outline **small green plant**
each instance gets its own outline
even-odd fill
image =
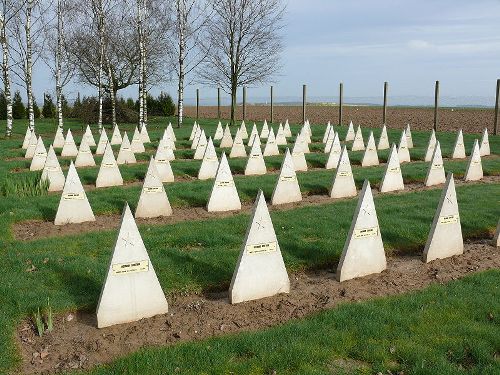
[[[42,316],[40,310],[40,308],[38,308],[36,313],[34,315],[35,324],[37,329],[38,334],[41,338],[42,337],[45,330],[43,321]]]
[[[46,310],[47,316],[47,330],[48,332],[52,332],[53,328],[53,317],[52,310],[50,304],[50,300],[51,299],[47,298],[47,312]]]
[[[4,182],[2,186],[1,192],[3,196],[39,196],[46,195],[48,191],[49,185],[49,181],[46,179],[42,179],[42,174],[43,173],[39,172],[35,174],[29,174],[24,176],[13,178],[7,178]]]

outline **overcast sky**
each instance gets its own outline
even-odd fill
[[[398,96],[414,95],[432,97],[435,79],[441,81],[442,96],[481,96],[494,98],[495,80],[500,77],[500,0],[289,0],[285,20],[286,25],[283,32],[285,49],[282,58],[283,68],[280,76],[276,77],[275,92],[277,96],[300,96],[303,82],[307,84],[309,96],[337,96],[338,82],[344,81],[345,96],[370,97],[382,95],[382,82],[389,81],[391,95]],[[43,90],[53,90],[53,82],[41,64],[35,76],[35,89],[38,98]],[[250,99],[268,95],[268,86],[249,88],[248,95]],[[214,97],[216,92],[207,88],[202,88],[202,95]],[[187,87],[186,98],[195,97],[195,87]],[[175,84],[162,88],[175,95]],[[121,93],[126,96],[135,96],[136,88]],[[73,93],[82,88],[78,85],[74,85],[68,89]],[[87,88],[81,92],[93,92]]]

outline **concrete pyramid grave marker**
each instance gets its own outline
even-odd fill
[[[493,246],[500,247],[500,219],[497,224],[497,226],[495,234],[493,240]]]
[[[457,135],[452,155],[453,160],[454,159],[459,159],[466,158],[465,146],[464,143],[462,129],[460,129]]]
[[[412,148],[414,147],[412,137],[410,126],[410,124],[407,124],[407,126],[405,132],[407,140],[407,144],[408,148]]]
[[[87,125],[86,130],[83,136],[83,138],[85,138],[88,145],[91,146],[96,146],[96,143],[93,135],[89,125]]]
[[[164,141],[161,139],[155,155],[155,160],[158,173],[159,177],[162,182],[174,182],[174,175],[170,163],[171,158],[170,153],[173,154],[172,150],[164,146]]]
[[[326,142],[328,138],[331,127],[331,125],[329,121],[328,123],[324,133],[323,140],[322,142],[325,143],[326,143]]]
[[[328,159],[325,166],[326,169],[333,169],[337,168],[337,167],[342,149],[340,143],[339,136],[338,138],[338,133],[336,133],[333,141],[330,148]]]
[[[68,129],[68,130],[63,148],[61,152],[61,156],[64,157],[76,157],[78,154],[78,150],[71,132],[71,129]],[[84,139],[83,137],[82,140]]]
[[[361,165],[364,167],[370,166],[374,166],[379,165],[379,161],[374,137],[373,132],[370,132],[369,138],[368,141]]]
[[[136,127],[134,131],[133,137],[131,143],[131,148],[134,153],[141,153],[145,152],[145,148],[142,140],[141,135],[137,127]]]
[[[176,150],[176,146],[173,138],[172,137],[171,133],[166,129],[164,132],[162,139],[165,143],[166,146],[173,150]]]
[[[444,168],[439,141],[437,141],[436,144],[431,162],[428,169],[424,184],[427,186],[431,186],[441,184],[446,182],[446,178]]]
[[[96,154],[97,155],[103,155],[105,151],[106,147],[109,142],[109,140],[106,132],[104,128],[103,128],[100,134],[99,140],[97,145]]]
[[[63,225],[73,223],[80,223],[90,221],[95,221],[94,215],[84,190],[73,162],[71,161],[70,165],[59,204],[55,218],[54,225]]]
[[[75,162],[75,167],[81,167],[94,166],[96,165],[90,148],[85,137],[83,137],[80,146]]]
[[[279,145],[287,145],[287,141],[286,139],[284,130],[282,124],[280,123],[278,130],[276,134],[276,143]]]
[[[157,151],[161,149],[162,150],[162,154],[160,158],[161,159],[166,159],[169,161],[175,160],[175,156],[173,150],[169,144],[168,141],[163,138],[161,139],[160,139]],[[157,159],[156,156],[155,159]]]
[[[220,146],[222,148],[228,148],[232,147],[233,143],[233,141],[230,130],[230,129],[227,123],[225,127],[223,137],[221,141]]]
[[[167,133],[173,141],[173,142],[177,141],[177,139],[171,123],[169,121],[169,123],[166,129]]]
[[[214,139],[215,140],[221,140],[223,136],[224,132],[221,122],[219,121],[215,132]]]
[[[33,158],[38,143],[38,139],[34,131],[31,133],[31,137],[27,148],[25,153],[25,157],[26,159],[30,159]]]
[[[204,129],[201,133],[201,134],[198,140],[197,147],[194,156],[194,160],[201,160],[203,157],[207,144],[207,140]]]
[[[207,206],[208,212],[239,210],[241,209],[241,204],[233,178],[225,153],[223,151],[217,171],[214,183]]]
[[[393,191],[404,190],[404,185],[398,154],[397,149],[395,144],[393,144],[384,173],[380,187],[380,192],[389,192]]]
[[[29,126],[28,126],[26,130],[26,131],[22,146],[22,149],[26,150],[28,147],[31,139],[32,133],[32,132]],[[59,127],[58,130],[59,132]],[[57,137],[57,132],[56,135]],[[64,136],[63,139],[64,141]]]
[[[351,149],[351,151],[361,151],[365,149],[365,146],[362,134],[361,127],[358,125],[356,132]]]
[[[352,121],[350,121],[346,135],[345,139],[346,143],[348,141],[353,141],[355,138],[355,134],[354,127]]]
[[[431,161],[433,155],[436,144],[436,138],[434,129],[433,129],[430,136],[425,156],[424,161],[428,162]]]
[[[130,143],[126,132],[125,131],[123,138],[117,158],[117,164],[121,165],[122,164],[132,164],[136,163],[136,160],[134,152],[132,151]]]
[[[193,140],[196,133],[198,127],[196,121],[195,121],[193,125],[192,130],[190,134],[189,140],[191,141]]]
[[[195,132],[191,146],[191,149],[195,150],[197,147],[200,137],[201,137],[202,131],[201,127],[198,127]]]
[[[330,128],[329,135],[328,133],[327,138],[325,142],[324,153],[329,153],[336,133],[334,129],[332,128]]]
[[[294,166],[295,171],[307,171],[308,168],[303,149],[303,145],[304,143],[301,136],[300,137],[300,133],[296,138],[292,151],[292,158]]]
[[[368,180],[365,180],[355,212],[349,233],[337,268],[336,277],[339,282],[351,279],[381,272],[387,268],[387,263],[374,202],[370,185]]]
[[[151,158],[145,178],[140,196],[135,213],[135,218],[149,218],[172,215],[172,209],[162,182],[159,176],[154,158]]]
[[[56,148],[62,148],[64,145],[65,140],[62,127],[58,127],[54,138],[53,147]]]
[[[290,283],[270,215],[262,192],[260,189],[253,210],[251,219],[232,279],[229,290],[229,297],[232,304],[268,297],[282,293],[289,293]]]
[[[479,143],[476,138],[467,166],[464,177],[464,181],[475,181],[483,179],[483,172],[480,153]]]
[[[274,130],[271,128],[265,145],[263,155],[266,156],[272,156],[279,155],[279,150],[277,142],[275,137]]]
[[[267,173],[267,171],[263,155],[260,146],[255,142],[254,142],[251,149],[247,162],[244,173],[246,175],[262,175]]]
[[[404,130],[403,130],[400,141],[398,149],[398,156],[400,163],[407,162],[411,162],[409,150],[407,143],[407,138]]]
[[[123,180],[112,150],[111,144],[108,142],[104,152],[99,171],[97,176],[96,183],[96,187],[99,188],[104,187],[119,186],[123,185]]]
[[[260,137],[263,139],[267,139],[269,135],[269,127],[267,121],[268,120],[264,120],[263,126],[261,130]]]
[[[250,147],[253,143],[253,140],[255,136],[258,136],[258,130],[256,124],[254,123],[250,134],[249,137],[248,144]]]
[[[239,129],[240,129],[240,133],[243,140],[248,139],[249,136],[247,130],[246,126],[244,121],[242,121],[242,122]]]
[[[377,145],[378,150],[385,150],[390,148],[386,125],[384,124],[379,138],[378,147]]]
[[[229,156],[230,158],[245,157],[247,156],[245,146],[242,139],[240,130],[238,129],[236,133],[232,147]]]
[[[346,146],[344,145],[334,177],[333,181],[332,186],[329,193],[331,198],[336,198],[353,197],[357,195],[357,191],[352,172],[352,170]]]
[[[38,139],[34,154],[32,159],[30,167],[30,171],[38,171],[43,169],[47,158],[47,152],[42,139],[39,135]]]
[[[459,212],[454,182],[452,173],[448,173],[446,184],[442,192],[438,207],[435,214],[431,228],[423,254],[423,261],[426,263],[436,259],[442,259],[463,253],[463,240]]]
[[[284,127],[284,131],[285,137],[292,137],[292,134],[288,120],[289,119],[286,119]]]
[[[307,146],[307,153],[309,153],[309,146],[308,148],[309,143],[312,143],[308,128],[304,125],[301,129],[300,134]]]
[[[121,145],[123,140],[119,129],[118,126],[119,125],[115,125],[113,129],[111,140],[111,145]]]
[[[49,186],[48,191],[52,192],[55,191],[59,191],[63,190],[64,185],[65,181],[65,177],[63,173],[56,155],[52,145],[51,145],[47,154],[47,157],[42,171],[41,180],[49,180]]]
[[[485,156],[490,155],[490,149],[488,132],[487,128],[485,128],[481,139],[480,150],[480,156]]]
[[[150,143],[151,141],[148,133],[146,124],[143,124],[143,125],[140,130],[140,136],[142,143]]]
[[[296,202],[303,200],[296,175],[293,161],[289,150],[287,147],[280,171],[271,199],[271,204],[274,205]]]
[[[296,138],[296,142],[299,142],[301,148],[304,153],[310,153],[309,144],[307,140],[308,136],[307,134],[307,130],[303,128],[299,133],[297,137]]]
[[[198,179],[203,180],[215,178],[217,171],[219,163],[215,148],[212,140],[210,136],[209,138],[198,174]]]
[[[120,227],[105,280],[100,296],[97,308],[97,324],[99,328],[136,321],[168,312],[168,304],[136,224],[129,207],[126,203],[121,220]]]

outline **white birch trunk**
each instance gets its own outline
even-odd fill
[[[177,17],[179,37],[179,56],[178,97],[178,127],[181,127],[183,122],[183,107],[184,85],[184,77],[185,73],[184,71],[185,49],[185,19],[186,15],[185,4],[185,0],[177,0]]]
[[[62,99],[62,91],[61,72],[62,40],[62,32],[63,34],[62,25],[62,21],[61,0],[58,0],[57,3],[57,39],[56,62],[56,92],[58,123],[58,127],[62,129],[63,127]]]
[[[100,54],[99,58],[98,79],[99,103],[98,124],[98,128],[100,133],[102,131],[103,123],[103,85],[102,80],[104,60],[104,54],[105,50],[104,41],[104,13],[103,9],[102,0],[99,0],[98,5],[98,30],[99,34]]]
[[[28,108],[29,126],[32,130],[35,130],[34,112],[33,103],[32,75],[32,52],[31,29],[31,16],[33,5],[34,0],[27,0],[26,17],[26,23],[25,27],[26,39],[26,83]]]
[[[144,80],[145,69],[144,62],[144,37],[142,21],[143,13],[143,6],[144,0],[137,0],[137,23],[139,43],[139,51],[140,57],[139,70],[139,91],[138,95],[139,99],[139,129],[142,129],[142,127],[145,122],[145,102],[144,93],[145,89]]]
[[[6,29],[6,25],[5,16],[2,12],[0,15],[0,36],[2,47],[2,52],[3,56],[2,63],[2,71],[4,83],[4,92],[6,100],[7,106],[6,136],[10,137],[12,133],[13,121],[12,97],[11,94],[10,71],[7,36]]]
[[[108,75],[109,85],[110,95],[112,110],[112,127],[114,128],[116,125],[116,95],[111,66],[109,59],[106,55],[106,60]]]

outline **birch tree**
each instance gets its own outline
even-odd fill
[[[236,97],[238,87],[268,82],[280,69],[280,55],[282,51],[282,38],[280,34],[285,7],[281,0],[208,0],[213,11],[213,14],[208,23],[207,40],[204,44],[204,48],[207,54],[207,59],[199,74],[200,80],[208,84],[221,87],[231,95],[231,124],[235,121]]]

